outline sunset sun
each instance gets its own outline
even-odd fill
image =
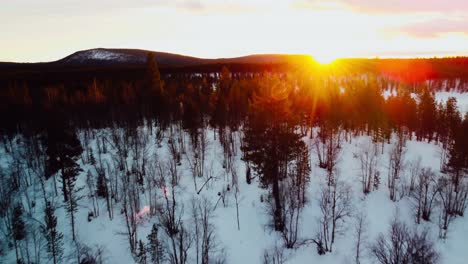
[[[312,55],[315,60],[320,64],[322,65],[326,65],[330,64],[335,61],[338,57],[333,55],[334,54],[328,53],[321,53],[323,54],[318,54]]]

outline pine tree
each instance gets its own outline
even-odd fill
[[[460,114],[457,108],[457,102],[456,98],[453,97],[449,97],[446,103],[445,110],[445,116],[446,120],[445,125],[445,129],[448,129],[449,137],[453,137],[453,135],[457,129],[461,121],[461,119]]]
[[[419,132],[418,139],[427,138],[430,142],[433,138],[433,135],[436,129],[436,105],[434,97],[431,93],[427,87],[425,87],[420,97],[420,102],[418,106],[419,124]]]
[[[81,169],[77,163],[71,163],[69,167],[64,168],[62,174],[66,183],[68,198],[65,203],[66,203],[66,210],[70,217],[72,232],[72,237],[74,241],[76,239],[75,230],[75,214],[78,209],[78,202],[82,197],[79,196],[79,192],[83,189],[81,188],[76,188],[75,184],[76,182],[76,178],[79,173]]]
[[[102,137],[102,153],[106,154],[107,153],[107,149],[106,140],[105,142],[104,137]]]
[[[468,169],[468,142],[467,138],[468,132],[468,114],[466,114],[464,119],[461,123],[455,130],[453,138],[449,147],[449,159],[447,165],[452,176],[452,181],[455,188],[455,192],[458,192],[458,189],[465,170]]]
[[[71,223],[73,240],[75,240],[75,214],[77,210],[77,203],[80,198],[77,193],[82,189],[75,189],[75,183],[79,174],[82,170],[77,162],[83,151],[80,141],[79,141],[75,132],[63,119],[60,119],[55,122],[50,124],[47,130],[47,154],[48,158],[46,164],[46,175],[51,176],[61,170],[62,190],[66,209],[70,217]]]
[[[160,73],[156,59],[154,53],[149,52],[147,56],[147,65],[146,72],[147,70],[146,83],[146,90],[144,95],[146,100],[151,104],[157,105],[161,109],[163,101],[162,97],[164,93]],[[157,109],[155,110],[161,110]]]
[[[164,251],[163,246],[158,236],[158,229],[155,223],[153,226],[151,232],[147,237],[148,241],[148,253],[150,257],[151,261],[152,264],[159,264],[163,263],[164,259]]]
[[[138,264],[145,264],[147,263],[147,259],[146,250],[145,246],[142,240],[140,240],[139,243],[137,256],[137,260]]]
[[[49,177],[61,171],[62,187],[63,196],[65,202],[68,201],[69,196],[68,183],[69,181],[74,182],[76,179],[77,173],[70,173],[70,171],[74,171],[74,169],[68,169],[68,174],[66,171],[67,168],[77,167],[77,161],[83,151],[83,149],[73,129],[70,128],[63,122],[58,121],[54,124],[49,126],[47,132],[47,149],[46,176]]]
[[[12,236],[14,240],[15,251],[16,253],[17,263],[22,263],[22,259],[20,258],[18,250],[19,250],[19,242],[26,238],[26,228],[25,223],[23,219],[23,207],[19,204],[18,204],[14,207],[13,211],[12,220]]]
[[[287,90],[276,91],[266,90],[264,93],[256,97],[251,106],[248,121],[245,130],[245,135],[244,144],[242,148],[244,152],[244,157],[258,174],[264,186],[271,186],[274,202],[273,217],[274,227],[276,231],[283,231],[284,227],[283,208],[283,202],[280,193],[280,181],[285,178],[287,173],[286,164],[299,156],[306,147],[300,136],[295,133],[295,119],[290,108],[290,102],[287,96]]]
[[[214,95],[212,96],[216,98],[212,115],[212,119],[211,121],[213,126],[217,126],[222,129],[226,125],[226,121],[228,118],[228,97],[230,89],[231,83],[231,74],[228,68],[224,66],[221,72],[219,85]]]
[[[91,147],[89,150],[89,161],[91,165],[95,165],[96,164],[96,160],[93,154],[93,151]]]
[[[108,195],[107,180],[104,173],[100,172],[98,172],[97,183],[96,192],[98,196],[103,198],[107,198]]]
[[[45,224],[42,228],[42,232],[47,242],[47,251],[50,258],[52,258],[54,264],[62,262],[61,261],[63,253],[62,242],[63,238],[63,234],[57,230],[57,218],[55,215],[55,208],[48,201],[45,208],[45,213],[44,220]]]

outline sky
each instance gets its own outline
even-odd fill
[[[231,57],[262,53],[290,53],[309,54],[321,60],[343,57],[420,57],[468,55],[468,0],[462,0],[285,0],[93,0],[0,0],[0,61],[32,62],[57,60],[79,50],[102,47],[107,48],[136,48],[176,53],[206,58]]]

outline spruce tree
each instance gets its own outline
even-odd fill
[[[60,171],[61,173],[62,189],[66,210],[70,217],[71,223],[73,240],[75,240],[75,214],[77,210],[77,203],[80,198],[78,195],[79,189],[75,188],[77,177],[82,170],[77,162],[83,151],[80,141],[79,141],[75,132],[67,123],[64,119],[59,117],[56,121],[50,123],[47,129],[47,147],[46,176],[50,176]]]
[[[152,107],[154,111],[161,111],[164,107],[164,100],[162,100],[164,93],[160,73],[156,59],[154,53],[149,52],[147,56],[146,79],[146,88],[143,95],[143,99],[149,107],[153,106],[157,106],[156,108]]]
[[[147,58],[147,73],[148,83],[150,91],[154,93],[154,95],[161,95],[162,91],[161,80],[160,74],[157,62],[154,53],[148,53]]]
[[[163,246],[158,236],[158,229],[155,223],[153,226],[151,232],[147,237],[148,241],[148,249],[147,254],[148,252],[152,264],[159,264],[163,263],[164,257],[164,251]]]
[[[96,164],[96,160],[93,154],[93,151],[91,147],[89,150],[89,161],[91,165],[95,165]]]
[[[14,207],[12,217],[12,236],[14,240],[15,251],[16,255],[17,263],[22,263],[22,259],[19,255],[18,249],[19,251],[19,243],[26,238],[26,228],[25,223],[23,219],[23,207],[19,204],[18,204]]]
[[[418,106],[419,124],[419,132],[418,139],[428,138],[429,142],[433,139],[433,135],[436,129],[436,105],[434,97],[431,93],[427,87],[425,87],[420,97],[420,102]]]
[[[104,173],[100,171],[99,170],[97,180],[96,191],[98,196],[103,198],[107,198],[108,195],[107,180]]]
[[[283,208],[283,202],[280,192],[280,181],[286,177],[287,172],[285,164],[297,158],[303,151],[306,147],[299,134],[295,133],[296,124],[295,117],[291,111],[287,94],[287,90],[276,91],[267,90],[255,98],[250,107],[250,111],[248,121],[245,130],[245,135],[244,144],[242,148],[244,152],[244,157],[258,174],[264,187],[271,186],[272,194],[274,200],[273,219],[274,227],[276,231],[283,231],[284,227]]]
[[[449,159],[447,165],[451,174],[453,183],[455,188],[455,192],[458,192],[459,185],[462,178],[465,172],[468,168],[468,142],[467,138],[468,132],[468,114],[466,114],[464,119],[461,123],[455,130],[453,138],[449,147]]]
[[[42,232],[47,242],[47,250],[49,257],[53,260],[53,264],[60,263],[63,255],[63,250],[62,246],[63,234],[57,230],[57,218],[55,215],[55,209],[50,202],[47,202],[44,212],[45,212],[44,220],[45,224],[42,228]]]
[[[66,210],[70,217],[73,241],[76,239],[75,230],[75,214],[78,209],[78,202],[82,197],[78,195],[82,188],[76,188],[75,183],[76,183],[76,179],[81,169],[77,163],[71,163],[69,167],[64,168],[62,175],[64,175],[64,179],[66,183],[66,187],[68,191],[68,198],[66,202]]]
[[[147,259],[146,250],[145,246],[142,240],[139,240],[138,252],[136,258],[137,256],[137,260],[138,264],[145,264],[147,263]]]
[[[54,124],[49,125],[47,132],[47,146],[46,177],[49,177],[61,171],[62,189],[64,201],[68,201],[69,195],[69,190],[68,188],[69,182],[74,182],[78,173],[71,173],[78,166],[77,161],[80,157],[83,150],[74,130],[67,126],[65,122],[58,121]]]

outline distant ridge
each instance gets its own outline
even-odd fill
[[[64,65],[84,65],[82,64],[94,65],[103,64],[101,65],[116,64],[132,64],[136,65],[145,63],[147,58],[148,53],[153,53],[155,56],[158,63],[162,66],[179,66],[194,65],[202,63],[204,59],[176,54],[136,49],[112,49],[98,48],[96,49],[85,50],[76,52],[62,59],[51,63],[56,63]]]
[[[54,79],[67,78],[71,79],[90,78],[101,76],[116,78],[123,76],[143,76],[148,54],[153,53],[162,73],[205,73],[221,71],[222,66],[227,66],[231,71],[240,72],[285,71],[299,69],[310,69],[319,64],[310,55],[298,54],[258,54],[239,57],[209,59],[170,53],[137,49],[119,49],[97,48],[86,50],[78,51],[59,60],[50,62],[30,63],[0,62],[0,80],[39,80],[48,81]],[[338,59],[336,65],[332,70],[344,73],[374,72],[378,74],[398,76],[406,78],[411,69],[419,69],[415,80],[426,79],[460,77],[465,79],[468,75],[468,57],[454,57],[450,58],[408,58],[378,59],[354,58]]]
[[[77,66],[116,65],[140,65],[145,63],[148,53],[154,53],[158,64],[162,67],[179,67],[200,65],[207,64],[232,63],[252,63],[256,64],[275,63],[284,63],[293,58],[311,57],[307,55],[267,54],[259,54],[230,58],[224,58],[208,59],[164,52],[153,51],[137,49],[117,49],[98,48],[86,50],[78,51],[59,60],[50,62],[30,63],[0,62],[0,65],[7,65],[11,66],[16,65],[42,65],[47,64],[65,66]]]

